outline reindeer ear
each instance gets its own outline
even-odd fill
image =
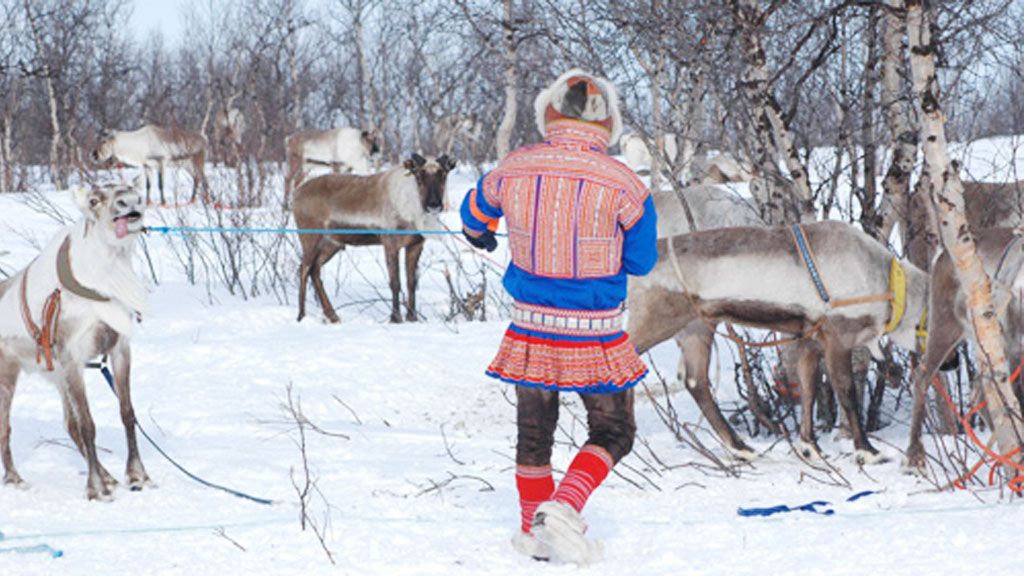
[[[412,159],[408,159],[403,162],[403,167],[409,171],[409,172],[413,172],[416,168],[417,167],[415,161]]]
[[[456,165],[456,160],[448,157],[447,155],[443,155],[437,160],[445,170],[450,172]]]
[[[88,188],[80,187],[76,187],[71,190],[77,206],[82,213],[88,215],[90,207],[90,200],[91,192]]]
[[[412,153],[411,160],[419,167],[423,167],[426,163],[426,159],[417,153]]]

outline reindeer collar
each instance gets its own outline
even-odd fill
[[[73,294],[86,299],[98,302],[109,302],[110,298],[99,293],[81,284],[75,277],[71,269],[70,252],[70,236],[65,238],[58,252],[56,265],[59,282],[66,289]]]

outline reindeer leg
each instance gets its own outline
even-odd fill
[[[400,305],[400,295],[401,287],[399,273],[399,254],[400,246],[393,238],[389,238],[382,242],[385,252],[386,266],[388,271],[389,281],[389,285],[392,296],[392,310],[390,318],[390,323],[402,323],[402,317],[399,311]]]
[[[19,366],[15,361],[4,359],[0,353],[0,457],[3,463],[5,473],[4,474],[3,483],[20,487],[26,487],[25,483],[18,473],[14,465],[10,442],[11,431],[10,420],[11,405],[15,391],[19,372]]]
[[[407,313],[406,320],[410,322],[416,322],[418,319],[416,311],[416,291],[418,283],[418,264],[425,244],[425,240],[422,236],[418,236],[416,240],[405,248],[405,261],[407,293]]]
[[[165,164],[162,158],[158,162],[158,166],[157,170],[158,176],[158,187],[160,195],[160,202],[161,206],[166,206],[165,193]]]
[[[311,271],[317,257],[317,246],[320,240],[318,237],[310,235],[301,235],[300,240],[303,250],[302,260],[300,265],[299,284],[298,306],[299,308],[297,320],[300,323],[305,316],[306,293]]]
[[[112,368],[115,381],[115,390],[119,401],[120,413],[126,436],[128,454],[126,468],[126,476],[129,488],[133,491],[141,490],[144,485],[152,483],[141,461],[137,444],[136,431],[136,420],[130,396],[130,376],[131,354],[129,344],[121,338],[112,353]]]
[[[913,402],[908,445],[901,468],[907,473],[923,473],[925,469],[926,456],[922,441],[923,422],[927,409],[928,391],[932,380],[938,372],[940,366],[954,351],[961,341],[962,333],[961,326],[949,311],[936,309],[935,316],[950,316],[946,318],[935,318],[935,322],[930,321],[928,326],[947,326],[946,330],[929,330],[927,346],[923,358],[913,382]]]
[[[152,206],[151,193],[151,178],[149,168],[144,164],[142,168],[145,181],[146,195],[146,202],[147,206]]]
[[[683,354],[684,373],[686,387],[719,437],[733,456],[739,460],[748,461],[755,459],[757,455],[738,435],[722,414],[711,390],[708,374],[713,338],[713,332],[701,322],[692,322],[676,337]]]
[[[332,240],[328,241],[336,243],[333,245],[326,245],[327,240],[320,242],[321,249],[314,259],[310,271],[314,286],[323,311],[329,322],[337,324],[341,321],[329,299],[321,278],[321,269],[344,245]]]
[[[102,466],[99,461],[95,441],[95,425],[89,410],[84,381],[81,372],[77,371],[67,373],[67,379],[61,390],[66,399],[66,409],[70,409],[71,414],[66,416],[67,420],[77,426],[77,434],[88,465],[88,475],[86,487],[86,492],[88,499],[111,500],[111,488],[116,482]]]
[[[847,418],[856,451],[856,458],[859,463],[874,464],[885,462],[886,458],[882,455],[871,445],[864,430],[857,405],[857,398],[852,377],[852,349],[844,344],[839,336],[826,333],[824,339],[825,356],[826,364],[830,379],[834,386],[842,409]]]
[[[818,378],[818,370],[821,354],[814,342],[799,342],[791,345],[796,347],[796,374],[800,388],[801,414],[799,440],[796,447],[798,455],[806,461],[817,461],[823,458],[816,440],[814,425],[814,418],[815,396]]]

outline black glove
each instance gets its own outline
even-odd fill
[[[481,236],[477,237],[472,236],[464,230],[464,235],[471,245],[479,249],[484,249],[489,252],[493,252],[497,246],[497,241],[494,232],[489,230],[484,232]]]

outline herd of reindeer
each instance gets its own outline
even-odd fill
[[[819,221],[789,226],[767,226],[753,203],[718,184],[752,180],[753,170],[727,155],[717,155],[701,168],[702,178],[677,191],[653,191],[659,222],[659,262],[648,276],[629,279],[627,331],[640,353],[674,337],[682,351],[678,374],[727,450],[739,460],[753,460],[758,454],[737,434],[716,404],[708,374],[713,340],[721,325],[739,325],[786,334],[779,356],[799,381],[801,412],[797,455],[810,461],[823,458],[816,441],[813,416],[819,368],[822,362],[852,438],[857,462],[873,465],[887,460],[871,443],[864,428],[853,378],[852,351],[863,346],[879,359],[881,338],[911,353],[924,352],[913,380],[912,422],[903,467],[923,473],[926,454],[921,440],[928,384],[962,341],[972,338],[965,301],[949,256],[939,252],[929,272],[894,257],[888,248],[853,225],[838,221]],[[205,183],[206,137],[183,129],[146,126],[135,131],[106,133],[97,143],[93,159],[138,167],[145,173],[146,199],[132,185],[105,185],[75,192],[83,220],[54,240],[29,267],[0,283],[0,448],[7,484],[24,484],[14,467],[10,446],[10,404],[19,371],[31,368],[49,373],[62,392],[68,431],[89,464],[87,497],[107,500],[116,482],[98,460],[82,376],[85,362],[100,355],[111,355],[129,450],[127,473],[130,488],[139,489],[150,481],[138,456],[128,382],[130,325],[141,309],[141,284],[127,263],[150,194],[150,170],[156,169],[162,203],[165,167],[182,166],[194,177],[193,200]],[[436,218],[446,207],[447,175],[455,168],[450,139],[438,158],[413,154],[393,168],[370,174],[379,143],[374,130],[344,129],[302,131],[288,137],[285,184],[297,228],[342,230],[347,232],[302,235],[298,321],[304,318],[307,284],[311,285],[328,322],[340,322],[319,274],[324,265],[345,246],[383,245],[391,292],[391,322],[401,322],[400,252],[403,248],[406,280],[405,321],[416,321],[417,264],[424,247],[424,235],[415,233],[438,225]],[[1024,289],[1024,242],[1017,228],[1023,221],[1017,184],[997,185],[967,182],[965,196],[968,221],[976,234],[978,252],[990,276],[1011,362],[1021,362],[1024,325],[1019,292]],[[624,137],[620,145],[626,163],[639,172],[650,165],[650,152],[639,137]],[[921,208],[912,217],[918,230],[927,228],[928,210]],[[312,167],[329,168],[332,173],[308,178]],[[409,230],[409,234],[373,234],[385,230]],[[95,263],[96,273],[71,261]],[[672,159],[674,143],[662,150]]]

